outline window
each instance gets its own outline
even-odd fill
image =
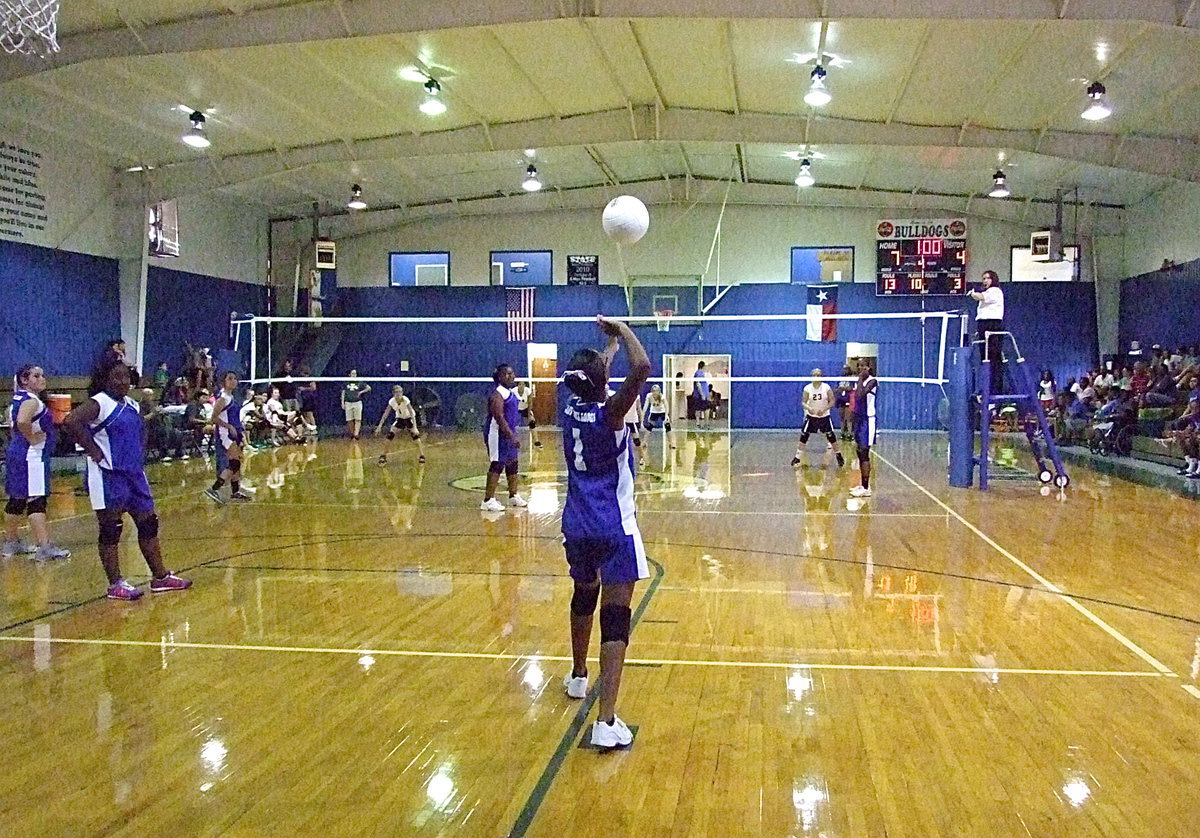
[[[816,284],[854,281],[854,247],[792,247],[791,252],[790,281],[795,284]]]
[[[442,251],[431,252],[393,252],[389,254],[389,285],[394,286],[449,286],[450,260],[450,253]]]
[[[492,285],[525,286],[552,285],[552,251],[546,251],[492,251],[490,259],[490,281]]]

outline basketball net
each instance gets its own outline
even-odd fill
[[[0,45],[6,53],[13,54],[35,55],[43,58],[58,51],[56,19],[59,6],[58,0],[0,0]]]
[[[671,310],[655,310],[655,322],[658,332],[669,332],[670,318],[676,313]]]

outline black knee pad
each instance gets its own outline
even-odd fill
[[[154,512],[149,515],[135,520],[138,532],[138,540],[157,538],[159,530],[159,518]]]
[[[664,425],[665,429],[668,433],[672,431],[672,427],[670,422],[666,422]]]
[[[586,588],[576,583],[570,606],[572,615],[589,616],[595,613],[600,591],[599,585],[594,585]]]
[[[26,499],[10,497],[5,506],[5,513],[18,516],[25,514],[26,506],[27,502]]]
[[[386,438],[390,441],[394,440],[395,438],[395,433],[394,431],[390,431],[386,434]]]
[[[241,465],[241,459],[234,459],[230,458],[228,462],[230,472],[235,474],[240,473]]]
[[[27,515],[38,514],[46,514],[47,510],[47,496],[40,496],[42,497],[31,498],[26,501],[25,510]]]
[[[99,534],[98,543],[102,546],[111,546],[119,544],[123,529],[123,522],[119,517],[114,519],[102,518],[99,521]]]
[[[629,640],[631,617],[631,609],[628,607],[608,604],[600,606],[601,643],[616,642],[623,642],[628,644]]]
[[[489,465],[488,471],[493,474],[498,475],[504,471],[504,464],[498,461],[492,461]]]
[[[528,422],[528,427],[531,431],[537,427],[537,422],[531,418]]]
[[[830,431],[825,434],[827,441],[832,444],[837,442],[837,437],[834,432]]]
[[[806,432],[800,434],[799,440],[801,445],[805,445],[809,438],[810,434]]]
[[[509,477],[515,477],[518,473],[518,463],[515,459],[505,464],[504,468],[505,474]]]
[[[856,450],[858,460],[863,463],[868,462],[869,458],[870,450],[869,446],[858,446]]]
[[[412,440],[417,440],[421,438],[421,433],[415,429],[410,432]]]

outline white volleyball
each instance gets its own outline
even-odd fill
[[[648,229],[650,219],[648,210],[644,203],[634,196],[623,195],[611,200],[605,207],[602,217],[602,225],[605,233],[620,244],[633,244],[642,238]]]

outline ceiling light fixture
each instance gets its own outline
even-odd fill
[[[206,120],[204,114],[199,111],[193,111],[188,117],[191,123],[191,128],[182,135],[181,140],[186,144],[193,148],[202,149],[210,146],[211,142],[204,132],[204,124]]]
[[[529,192],[535,192],[541,190],[543,185],[539,178],[537,171],[534,165],[530,164],[526,171],[526,176],[522,184],[523,189]]]
[[[1006,176],[1002,170],[997,170],[993,176],[994,184],[988,196],[994,198],[1005,198],[1009,197],[1011,193],[1006,183]]]
[[[810,187],[815,184],[815,179],[811,172],[811,165],[809,159],[804,159],[801,163],[800,170],[795,179],[796,186],[804,188]]]
[[[806,104],[815,107],[820,107],[829,103],[832,97],[824,83],[827,73],[821,65],[817,64],[810,75],[811,81],[810,86],[803,98]]]
[[[1088,100],[1087,106],[1081,114],[1082,118],[1091,121],[1103,120],[1112,114],[1112,109],[1108,101],[1105,88],[1101,82],[1097,81],[1088,86],[1086,93]]]
[[[435,116],[444,113],[447,109],[445,102],[440,98],[441,90],[441,86],[437,81],[431,77],[424,83],[424,88],[426,92],[426,97],[419,107],[420,111],[429,116]]]
[[[362,197],[362,187],[358,184],[353,184],[351,197],[346,206],[352,210],[365,210],[368,206]]]

